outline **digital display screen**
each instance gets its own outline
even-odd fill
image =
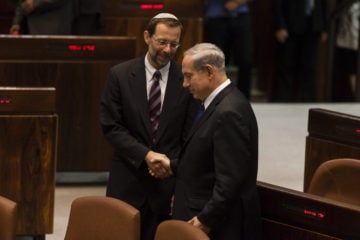
[[[10,104],[11,102],[11,97],[7,96],[0,96],[0,104]]]
[[[321,220],[319,219],[324,219],[326,215],[323,211],[311,208],[300,206],[295,205],[291,204],[285,204],[281,205],[289,211],[300,215],[311,217],[311,218]]]
[[[94,52],[96,48],[96,46],[92,44],[78,45],[80,44],[71,44],[69,45],[68,46],[68,50],[73,51],[75,51]]]
[[[162,4],[152,4],[142,3],[144,4],[140,4],[140,9],[144,10],[155,9],[163,9],[164,7],[164,5]]]
[[[141,10],[160,10],[164,9],[164,5],[163,1],[159,1],[155,2],[154,1],[138,0],[125,0],[121,5],[123,6],[121,7],[134,8],[138,8]]]

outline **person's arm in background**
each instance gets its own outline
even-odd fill
[[[283,1],[285,0],[274,0],[273,3],[274,22],[275,28],[275,36],[277,41],[284,44],[288,37],[288,32],[285,19],[283,12]]]
[[[17,35],[18,34],[21,32],[21,24],[24,19],[24,14],[23,14],[21,6],[22,0],[19,0],[17,5],[15,9],[14,16],[12,22],[12,24],[9,31],[9,34]]]
[[[321,4],[323,23],[323,29],[321,32],[321,42],[326,42],[328,39],[328,34],[330,27],[330,10],[328,0],[321,0]]]
[[[69,0],[23,0],[21,6],[23,13],[28,14],[35,12],[42,12],[47,11],[61,7],[61,6]]]

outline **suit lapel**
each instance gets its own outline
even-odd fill
[[[147,138],[150,143],[151,141],[151,126],[149,116],[149,111],[146,88],[146,80],[145,69],[144,58],[139,58],[138,61],[134,65],[130,72],[129,83],[130,88],[132,92],[133,98],[132,97],[133,104],[136,104],[140,118],[147,133]]]
[[[193,126],[185,142],[185,146],[188,143],[196,131],[206,122],[216,109],[217,105],[222,101],[224,97],[228,95],[235,87],[233,84],[230,84],[220,92],[214,99],[205,111],[202,117],[198,123],[198,124]]]

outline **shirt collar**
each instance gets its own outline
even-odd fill
[[[204,105],[205,109],[209,106],[216,96],[226,87],[231,83],[230,79],[228,79],[221,84],[215,89],[212,92],[204,101]]]

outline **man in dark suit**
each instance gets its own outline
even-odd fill
[[[53,35],[69,35],[71,31],[73,16],[73,5],[72,0],[19,0],[17,6],[15,10],[15,14],[13,19],[13,23],[10,29],[10,34],[19,33],[23,34],[26,33],[32,34]],[[25,33],[24,28],[27,28]]]
[[[252,240],[261,238],[261,227],[260,208],[256,184],[258,163],[258,135],[257,122],[252,109],[246,97],[232,84],[225,71],[225,58],[223,52],[215,45],[208,43],[204,43],[196,45],[185,52],[182,64],[182,71],[184,75],[183,87],[188,88],[193,97],[202,101],[205,109],[203,114],[190,131],[180,156],[179,160],[171,159],[171,168],[176,175],[176,183],[174,199],[173,218],[184,220],[208,233],[212,240]]]
[[[272,98],[273,101],[285,102],[292,101],[300,101],[311,102],[316,100],[315,68],[318,45],[320,40],[326,41],[327,37],[328,7],[328,0],[274,0],[274,15],[276,44],[276,67]]]
[[[167,174],[168,170],[156,162],[160,160],[166,160],[177,157],[187,131],[186,124],[192,98],[188,91],[182,88],[183,78],[180,65],[172,60],[179,45],[182,29],[181,23],[173,14],[161,13],[151,19],[144,33],[144,39],[149,49],[145,56],[127,61],[112,67],[108,75],[101,101],[101,123],[104,135],[113,147],[114,151],[113,159],[111,164],[109,182],[107,188],[107,196],[118,198],[134,206],[141,211],[141,239],[153,239],[156,227],[163,220],[169,218],[171,197],[173,193],[174,179],[159,180],[150,176],[148,168],[161,175]],[[157,101],[161,103],[161,113],[158,120],[158,125],[150,121],[150,107],[148,101],[152,86],[156,81],[154,75],[159,76],[158,71],[160,72],[161,78],[159,82],[161,100]]]

